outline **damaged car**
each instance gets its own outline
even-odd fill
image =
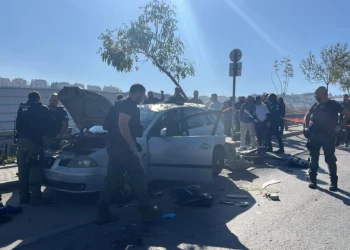
[[[218,175],[224,166],[225,158],[224,146],[225,142],[224,127],[219,117],[203,105],[193,104],[187,104],[179,106],[174,104],[151,104],[147,105],[139,105],[141,120],[144,129],[142,137],[136,139],[142,150],[140,154],[147,173],[148,181],[160,180],[203,183],[212,183],[214,175]],[[44,178],[44,185],[55,190],[73,193],[82,193],[97,192],[102,190],[107,170],[108,155],[105,147],[106,143],[107,133],[102,127],[103,122],[112,104],[108,99],[96,93],[76,87],[64,87],[58,94],[59,99],[81,131],[69,136],[62,142],[57,150],[45,149]]]

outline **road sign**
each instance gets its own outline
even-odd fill
[[[240,49],[235,49],[231,51],[230,56],[230,60],[235,63],[235,62],[239,62],[240,61],[242,57],[242,53]]]
[[[229,75],[230,77],[235,76],[241,76],[242,66],[242,62],[237,62],[239,63],[230,63],[229,71]],[[235,66],[236,68],[236,75],[235,72]]]

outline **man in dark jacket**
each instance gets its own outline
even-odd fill
[[[194,96],[193,98],[188,101],[188,103],[203,104],[203,102],[200,98],[199,100],[199,93],[196,89],[193,94]]]
[[[335,155],[335,147],[334,142],[337,135],[346,125],[350,117],[350,111],[345,108],[339,103],[328,98],[328,92],[326,88],[322,86],[315,91],[315,97],[317,101],[308,112],[305,117],[305,128],[304,135],[308,140],[307,147],[310,152],[310,156],[311,160],[309,168],[309,178],[310,176],[309,188],[316,189],[317,185],[316,180],[319,163],[320,150],[323,149],[325,160],[328,166],[331,184],[329,188],[330,191],[338,191],[338,184],[337,167],[336,163],[337,159]],[[344,117],[339,126],[338,122],[338,116],[340,114]],[[312,121],[312,124],[310,128],[310,121]]]
[[[276,136],[279,146],[279,150],[275,151],[276,154],[284,153],[284,147],[281,134],[280,132],[280,128],[281,110],[280,106],[277,101],[277,96],[274,94],[270,94],[268,97],[268,104],[269,102],[268,108],[269,106],[268,123],[269,125],[267,139],[267,150],[268,152],[272,152],[272,136]]]
[[[169,104],[170,104],[170,103],[179,105],[183,105],[184,104],[186,100],[181,94],[181,89],[180,87],[176,87],[175,90],[175,94],[173,96],[169,97],[170,98],[166,101],[164,102]]]
[[[235,103],[235,132],[240,132],[240,125],[239,114],[241,106],[245,103],[245,98],[246,97],[242,96],[238,98],[238,102]]]
[[[345,147],[349,147],[348,146],[350,139],[350,119],[347,123],[346,129],[345,142]],[[350,106],[349,95],[347,94],[346,93],[343,97],[343,102],[341,103],[343,107],[347,109],[348,110],[350,110]],[[337,139],[336,146],[339,146],[342,139],[343,138],[341,132],[338,137],[337,135]],[[339,123],[341,123],[345,116],[341,115],[339,117]]]
[[[43,156],[43,136],[56,132],[55,121],[49,109],[40,102],[40,94],[37,92],[31,92],[28,96],[28,101],[25,103],[20,105],[16,120],[16,129],[18,133],[18,160],[19,164],[18,169],[19,169],[20,203],[26,203],[30,202],[31,205],[39,205],[46,204],[42,197],[41,191],[41,187],[43,175],[41,163],[41,160]]]
[[[142,103],[145,104],[156,104],[164,101],[164,91],[161,91],[161,98],[154,97],[154,95],[152,91],[149,91],[148,94],[148,98]]]

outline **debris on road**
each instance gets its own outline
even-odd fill
[[[214,201],[213,196],[208,194],[208,193],[203,192],[201,187],[197,185],[189,185],[191,186],[187,186],[180,188],[173,188],[170,192],[170,197],[171,197],[176,200],[175,203],[182,206],[186,205],[190,206],[203,207],[209,207],[212,205],[213,199]]]
[[[272,200],[275,201],[279,201],[280,199],[279,200],[279,195],[276,193],[272,193],[267,196],[267,197]]]
[[[228,198],[235,199],[249,199],[249,196],[245,195],[236,195],[230,194],[225,196]]]
[[[271,185],[276,184],[282,182],[279,180],[272,180],[265,182],[262,186],[262,190],[263,190],[267,187]]]
[[[176,214],[174,213],[169,213],[171,214],[166,214],[162,215],[162,219],[171,219],[176,217]]]
[[[219,202],[219,204],[234,205],[240,207],[246,207],[250,204],[247,202],[243,202],[227,201],[223,201]]]

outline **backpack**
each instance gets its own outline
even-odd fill
[[[106,117],[103,124],[103,129],[108,131],[109,133],[116,130],[118,126],[118,121],[117,117],[118,113],[117,109],[118,105],[118,102],[116,102],[115,105],[114,105],[110,108]]]

